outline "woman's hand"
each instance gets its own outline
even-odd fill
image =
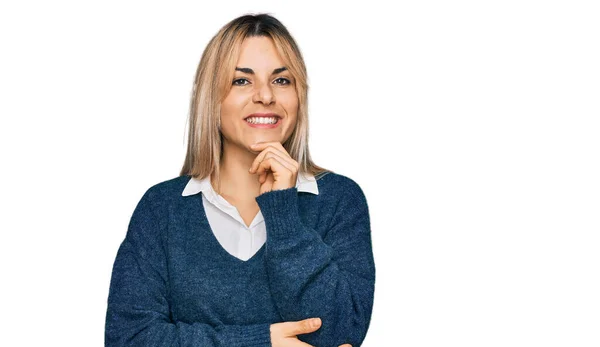
[[[271,336],[271,341],[272,347],[308,347],[306,346],[315,347],[299,340],[295,335],[310,333],[319,329],[322,321],[318,318],[310,318],[304,320],[271,324],[270,328]],[[338,347],[353,347],[349,344],[343,344]]]
[[[259,174],[259,182],[261,183],[260,194],[273,190],[280,190],[294,187],[296,183],[299,166],[298,162],[293,159],[287,152],[280,142],[265,142],[251,145],[251,148],[256,151],[262,151],[257,156],[248,172]]]

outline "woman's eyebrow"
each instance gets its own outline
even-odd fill
[[[235,70],[237,71],[241,71],[241,72],[253,75],[254,73],[254,71],[250,68],[244,68],[236,67]],[[281,67],[273,70],[272,75],[277,74],[279,73],[287,70],[287,67]]]

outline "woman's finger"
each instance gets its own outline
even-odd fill
[[[270,157],[261,162],[257,171],[260,172],[259,182],[263,181],[263,175],[273,176],[274,182],[272,189],[284,189],[293,187],[296,184],[297,176],[295,169],[290,169],[279,162],[277,158],[273,157]]]
[[[268,160],[266,159],[272,158],[276,159],[282,166],[288,169],[292,173],[296,171],[296,167],[277,154],[272,152],[268,152],[264,157],[264,158],[258,165],[255,171],[256,174],[261,174],[266,170],[276,171],[270,168],[270,166],[267,166],[268,162],[263,165],[262,164]]]
[[[264,180],[265,180],[265,183],[261,182],[261,185],[259,194],[263,194],[264,193],[272,190],[274,180],[273,175],[269,174],[267,174]]]
[[[309,318],[304,320],[296,321],[292,321],[277,323],[273,326],[277,326],[277,335],[287,337],[294,337],[297,335],[305,334],[313,332],[319,329],[321,325],[321,321],[320,318]]]
[[[260,152],[254,160],[250,168],[249,167],[249,172],[254,173],[259,163],[264,160],[266,155],[269,153],[273,153],[281,157],[282,162],[287,162],[296,167],[299,168],[299,164],[294,160],[280,143],[276,142],[279,146],[275,145],[264,145],[263,143],[259,144],[262,151]]]

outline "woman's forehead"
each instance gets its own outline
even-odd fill
[[[244,40],[241,46],[240,54],[236,66],[242,68],[250,68],[255,72],[270,72],[274,69],[281,67],[285,65],[283,60],[280,56],[272,40],[267,37],[249,37]]]

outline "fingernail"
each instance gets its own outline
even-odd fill
[[[321,322],[320,318],[316,318],[312,320],[312,323],[313,327],[316,327],[320,326]]]

